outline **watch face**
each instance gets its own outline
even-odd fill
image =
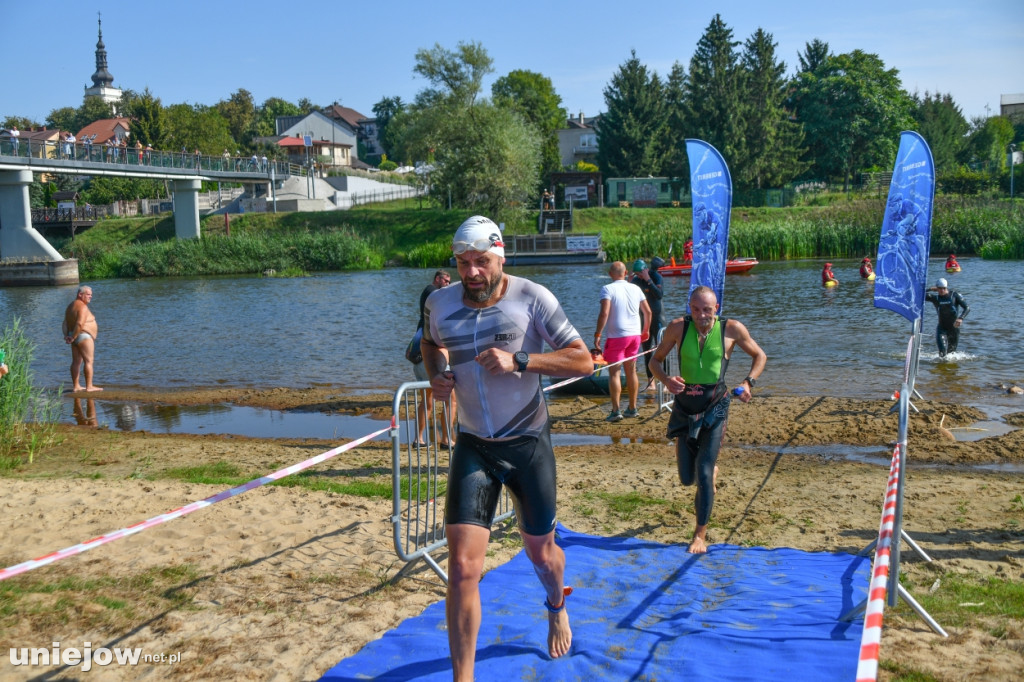
[[[523,351],[519,351],[514,354],[514,361],[516,362],[518,370],[521,371],[525,370],[527,365],[529,361],[529,355]]]

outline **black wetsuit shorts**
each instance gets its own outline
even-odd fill
[[[502,485],[507,487],[512,496],[520,528],[527,535],[542,536],[554,530],[556,501],[556,466],[549,431],[546,426],[538,437],[524,436],[502,441],[485,440],[464,432],[459,432],[451,460],[446,499],[445,522],[449,524],[464,523],[490,528],[499,502]]]

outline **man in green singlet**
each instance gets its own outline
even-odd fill
[[[752,358],[749,373],[737,389],[736,395],[744,403],[750,401],[752,388],[766,365],[766,354],[752,338],[744,325],[736,320],[718,318],[719,307],[715,292],[706,285],[693,289],[689,302],[691,314],[672,321],[664,331],[663,338],[650,363],[652,373],[675,397],[667,431],[668,438],[675,440],[678,471],[682,485],[697,485],[695,497],[696,527],[688,552],[704,554],[707,550],[706,532],[714,500],[717,457],[724,437],[731,396],[724,382],[727,366],[734,349],[738,347]],[[665,370],[664,361],[674,349],[678,349],[679,375],[669,377]]]

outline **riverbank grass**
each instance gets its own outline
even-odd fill
[[[34,386],[31,367],[34,356],[34,346],[24,335],[19,317],[15,317],[10,324],[0,332],[0,348],[4,348],[9,372],[0,381],[0,472],[13,469],[25,463],[31,464],[39,450],[56,442],[55,424],[59,417],[61,409],[60,399]]]

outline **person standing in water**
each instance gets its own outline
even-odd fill
[[[958,344],[960,329],[963,321],[970,309],[965,300],[957,291],[948,289],[948,281],[944,278],[939,278],[934,287],[929,288],[925,300],[932,303],[935,307],[938,315],[938,320],[936,328],[936,341],[940,357],[944,357],[948,354],[956,351]]]
[[[867,279],[871,277],[874,273],[870,258],[868,257],[864,257],[859,271],[862,278]]]
[[[826,262],[821,273],[822,285],[825,286],[838,285],[839,281],[835,276],[832,270],[832,263]]]
[[[73,392],[84,391],[102,391],[103,389],[93,384],[95,343],[98,333],[98,326],[95,318],[88,306],[93,294],[91,287],[83,286],[78,289],[76,299],[67,307],[62,327],[65,343],[71,345],[72,361],[70,368]],[[80,383],[80,374],[84,374],[85,386]]]

